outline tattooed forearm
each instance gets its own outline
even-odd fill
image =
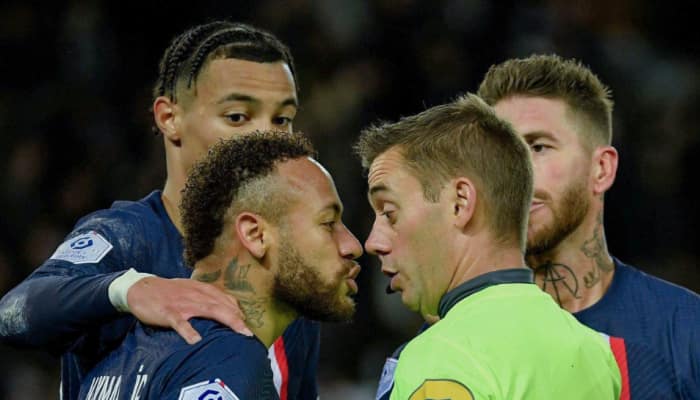
[[[216,270],[218,271],[208,272],[197,273],[192,277],[195,279],[199,281],[207,283],[211,283],[217,281],[223,272],[220,270]]]
[[[224,286],[228,289],[234,291],[242,291],[255,293],[255,291],[247,279],[247,276],[250,269],[251,265],[238,265],[237,259],[233,259],[226,268],[224,278]]]
[[[549,261],[535,268],[535,274],[542,290],[552,294],[559,304],[562,305],[562,295],[567,294],[576,298],[580,298],[579,291],[579,281],[573,270],[569,267],[563,264],[556,264]]]
[[[243,298],[239,296],[237,299],[242,310],[245,315],[245,320],[248,325],[252,328],[261,328],[263,325],[263,316],[265,312],[265,299],[261,299]]]

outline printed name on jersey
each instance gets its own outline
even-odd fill
[[[95,231],[90,232],[76,236],[67,240],[60,245],[50,258],[54,260],[61,260],[70,262],[74,264],[97,263],[101,261],[105,255],[109,253],[113,247],[105,238]]]
[[[391,389],[393,385],[394,381],[395,370],[398,362],[397,358],[387,358],[383,368],[378,388],[375,399],[378,400],[382,399]]]
[[[122,375],[118,376],[99,376],[92,379],[90,387],[85,399],[88,400],[114,400],[119,399],[122,381]]]
[[[426,379],[420,387],[413,392],[409,399],[410,400],[429,400],[433,399],[458,400],[474,400],[472,392],[464,385],[457,381],[449,379]]]
[[[240,400],[226,385],[224,382],[217,378],[217,379],[205,381],[182,388],[178,400]]]

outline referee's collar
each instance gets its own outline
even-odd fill
[[[444,318],[448,311],[456,304],[463,299],[477,292],[494,285],[512,283],[534,283],[533,273],[531,268],[518,268],[499,270],[486,273],[478,276],[468,281],[463,283],[446,293],[441,299],[439,303],[438,313],[440,318]]]

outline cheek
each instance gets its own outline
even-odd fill
[[[534,183],[536,188],[543,189],[549,191],[556,191],[557,186],[561,184],[564,180],[570,174],[568,166],[563,162],[561,160],[549,158],[550,159],[539,158],[534,160]]]

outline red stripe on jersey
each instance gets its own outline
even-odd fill
[[[620,400],[630,400],[628,365],[624,339],[610,336],[610,346],[618,365],[620,371],[622,383],[620,398]]]
[[[279,367],[282,382],[280,388],[280,400],[287,400],[288,396],[288,382],[289,378],[288,363],[284,343],[284,339],[281,335],[274,343],[274,352],[277,363]]]

